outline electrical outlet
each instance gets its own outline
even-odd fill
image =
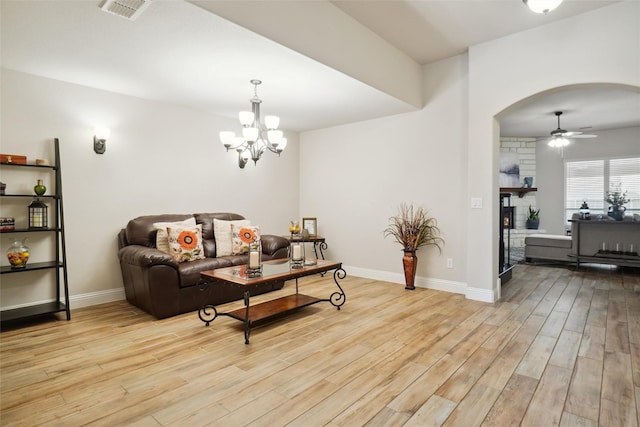
[[[452,269],[453,267],[453,259],[451,258],[447,258],[447,268]]]

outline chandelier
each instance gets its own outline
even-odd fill
[[[275,116],[265,116],[264,121],[264,125],[261,121],[260,108],[261,100],[257,94],[257,86],[261,84],[261,80],[254,79],[249,82],[254,85],[254,97],[250,100],[253,111],[241,111],[239,114],[239,119],[242,126],[242,136],[236,136],[235,132],[227,131],[220,132],[220,140],[227,151],[234,150],[238,153],[238,164],[242,169],[251,158],[255,165],[266,150],[268,150],[279,155],[285,148],[287,143],[287,139],[283,137],[283,132],[277,129],[279,125],[279,117]]]

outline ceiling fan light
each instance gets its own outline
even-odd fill
[[[563,0],[522,0],[525,4],[531,10],[536,13],[542,14],[546,14],[556,8],[561,4]]]
[[[551,138],[548,143],[549,146],[555,148],[565,147],[565,146],[569,145],[570,141],[566,138],[562,136],[554,136],[556,137]]]

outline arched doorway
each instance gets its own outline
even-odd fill
[[[542,233],[565,234],[567,225],[564,208],[564,162],[568,159],[584,159],[600,157],[621,157],[640,154],[640,149],[637,145],[640,133],[640,87],[617,84],[580,84],[554,88],[523,99],[506,108],[495,117],[500,127],[501,153],[510,152],[512,157],[522,151],[526,170],[535,164],[534,172],[536,192],[528,193],[522,198],[514,197],[517,207],[511,208],[510,213],[520,210],[521,220],[528,205],[540,210]],[[564,149],[552,148],[547,145],[551,131],[558,127],[554,111],[562,111],[562,128],[601,136],[593,139],[575,139]],[[510,265],[522,261],[524,241],[527,231],[508,231],[507,243],[501,237],[498,254]],[[501,258],[498,270],[506,268]]]

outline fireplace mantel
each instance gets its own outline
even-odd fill
[[[525,194],[531,192],[536,192],[538,188],[534,187],[501,187],[500,190],[501,193],[517,193],[519,198],[523,198]]]

